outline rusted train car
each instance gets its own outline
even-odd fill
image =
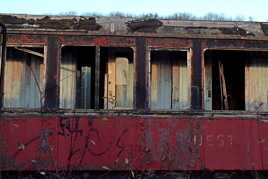
[[[135,20],[130,18],[110,17],[79,17],[15,15],[1,14],[0,20],[7,28],[2,28],[1,69],[0,166],[2,172],[15,171],[75,171],[88,172],[88,176],[106,173],[105,177],[111,176],[113,172],[117,173],[131,173],[132,178],[137,173],[156,172],[164,172],[166,177],[172,172],[181,177],[201,177],[207,174],[214,177],[219,172],[230,178],[239,175],[244,172],[255,178],[265,175],[268,165],[268,23],[252,22],[234,22],[159,20],[155,19]]]

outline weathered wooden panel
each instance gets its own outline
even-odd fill
[[[108,74],[106,74],[106,76],[107,80],[105,81],[109,84],[105,84],[105,91],[107,91],[105,98],[108,104],[104,106],[109,108],[107,109],[113,109],[115,106],[115,58],[109,58],[108,61]]]
[[[133,63],[129,63],[128,66],[128,78],[127,85],[128,83],[127,88],[127,103],[128,101],[127,107],[132,108],[133,106],[133,98],[134,94],[133,90],[134,78],[134,65]]]
[[[205,101],[204,99],[205,105],[205,110],[212,110],[212,63],[210,59],[209,59],[205,61],[205,73],[204,73],[205,75],[204,80],[205,78],[204,83],[204,95]]]
[[[185,110],[190,108],[190,78],[189,67],[186,60],[182,59],[177,59],[175,60],[179,60],[180,70],[179,76],[180,80],[180,91],[179,95],[180,97],[180,103],[179,108],[175,108],[178,109]]]
[[[73,56],[71,52],[66,52],[63,56],[61,62],[60,69],[60,108],[75,108],[76,90],[76,61]]]
[[[4,107],[11,108],[15,107],[16,108],[39,108],[43,105],[44,83],[44,75],[45,71],[44,64],[44,59],[36,56],[20,52],[12,48],[9,48],[7,58],[6,66],[5,70],[4,95]]]
[[[167,53],[163,53],[159,52],[162,53],[154,57],[156,58],[151,60],[151,109],[162,109],[166,110],[170,109],[175,110],[182,110],[189,109],[189,79],[190,81],[189,74],[189,69],[187,65],[187,60],[185,59],[174,58]]]
[[[84,108],[91,108],[91,67],[90,67],[85,66],[81,68],[81,74],[82,72],[81,79],[81,107]]]
[[[151,94],[154,96],[151,96],[151,108],[154,109],[171,109],[171,107],[172,101],[171,103],[172,95],[171,93],[172,87],[171,73],[172,75],[171,67],[172,67],[170,58],[164,54],[160,54],[156,59],[151,59],[152,69],[151,73],[152,79],[152,83]]]
[[[159,81],[159,87],[158,85],[159,93],[159,97],[158,106],[155,108],[162,109],[170,109],[171,107],[171,102],[172,96],[171,92],[172,88],[172,83],[171,78],[172,80],[171,73],[172,75],[171,67],[171,63],[170,59],[165,59],[165,57],[163,57],[162,56],[161,61],[159,64],[159,72],[160,72],[158,77]]]
[[[108,74],[105,75],[105,103],[107,104],[108,101],[108,105],[104,105],[106,109],[107,108],[109,109],[124,108],[132,108],[133,106],[133,63],[128,60],[130,59],[123,57],[110,57],[108,63]],[[108,86],[108,90],[107,88],[106,86]]]
[[[151,63],[151,101],[150,105],[151,103],[151,108],[154,108],[152,107],[157,106],[158,100],[158,64],[156,63]]]
[[[116,107],[127,107],[127,99],[128,91],[127,93],[128,79],[128,59],[126,58],[116,58],[115,64],[116,66],[116,80],[115,84],[116,98]]]
[[[180,89],[180,83],[181,81],[180,76],[181,78],[180,71],[181,73],[180,66],[180,62],[179,60],[175,60],[173,63],[172,68],[172,86],[173,84],[172,89],[172,109],[179,109],[180,107],[180,94],[181,90]]]
[[[43,89],[42,82],[39,80],[41,79],[40,76],[41,73],[44,74],[42,70],[41,72],[40,70],[45,68],[41,67],[43,66],[43,59],[42,59],[39,57],[35,56],[31,56],[30,58],[31,64],[24,64],[24,74],[22,80],[24,84],[21,86],[23,91],[22,92],[20,97],[24,102],[23,106],[31,108],[38,107],[38,108],[41,107],[42,103],[42,99]]]
[[[253,111],[268,111],[268,77],[267,79],[268,73],[268,63],[267,59],[252,59],[246,67],[245,72],[246,77],[245,78],[245,96],[246,110]]]

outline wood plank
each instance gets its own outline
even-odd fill
[[[109,55],[108,64],[108,109],[112,109],[115,108],[115,95],[116,97],[115,92],[115,69],[116,71],[115,64],[115,58]]]
[[[95,96],[94,101],[94,109],[99,109],[100,107],[100,62],[101,64],[100,57],[100,46],[96,46],[95,53],[95,65],[94,67],[95,71],[94,78],[95,82],[94,87],[95,88],[94,95]]]
[[[73,57],[71,53],[67,53],[69,54],[64,54],[64,55],[61,62],[60,89],[60,108],[67,108],[71,109],[75,108],[76,90],[76,63],[74,58],[73,60]]]
[[[251,93],[252,89],[250,85],[250,81],[252,81],[251,66],[251,64],[247,63],[245,66],[245,110],[250,111],[251,109]]]
[[[223,64],[219,61],[218,63],[219,67],[219,71],[220,77],[221,88],[222,94],[221,94],[223,102],[224,108],[222,109],[226,110],[229,110],[228,97],[226,86],[226,83],[224,73],[224,68]]]
[[[89,67],[85,66],[81,68],[81,107],[86,109],[91,108],[91,67]]]
[[[108,73],[105,73],[104,80],[104,109],[108,109]]]
[[[127,100],[128,102],[127,107],[129,108],[133,108],[133,95],[134,97],[133,93],[134,77],[134,64],[130,62],[128,65],[128,73],[127,88]]]
[[[121,57],[117,57],[115,62],[116,64],[116,81],[115,85],[116,95],[116,107],[122,108],[127,107],[128,103],[127,98],[128,77],[129,72],[128,63],[128,59],[126,58]]]
[[[14,49],[27,53],[31,54],[32,55],[38,56],[39,57],[44,58],[44,54],[38,52],[28,49],[24,48],[14,47]]]
[[[150,102],[150,106],[153,110],[157,105],[158,99],[158,72],[159,74],[158,69],[158,64],[156,62],[152,61],[151,66],[151,90],[150,95],[151,93]]]
[[[186,110],[190,108],[190,96],[189,92],[190,82],[189,84],[190,78],[189,71],[187,67],[187,61],[182,59],[181,59],[179,64],[180,66],[180,75],[179,73],[180,81],[180,86],[179,84],[180,89],[179,94],[180,102],[179,109],[182,110]]]
[[[180,85],[180,59],[174,59],[172,63],[173,64],[172,67],[172,108],[173,110],[177,110],[180,109],[180,90],[181,92]]]
[[[170,59],[166,58],[165,55],[161,55],[160,59],[161,61],[159,66],[160,68],[160,72],[158,77],[159,79],[158,87],[159,91],[158,109],[171,109],[171,86],[172,88],[171,81],[171,72],[172,74],[171,68]]]
[[[23,71],[23,66],[22,61],[14,58],[14,59],[7,58],[6,65],[5,76],[4,95],[4,107],[10,108],[15,107],[23,107],[22,101],[20,99],[21,95],[22,96],[24,96],[24,94],[22,95],[21,92],[23,82],[22,78],[24,74],[22,73]]]
[[[44,59],[41,58],[37,56],[33,56],[32,54],[31,59],[32,57],[31,64],[31,75],[33,80],[32,81],[32,89],[36,91],[36,100],[38,100],[34,103],[36,103],[35,108],[39,108],[43,105],[44,87],[44,76],[45,74],[44,69],[45,71]]]
[[[268,63],[266,59],[252,59],[250,65],[249,63],[246,67],[245,80],[245,96],[246,110],[251,111],[268,111],[268,79],[266,78],[268,74]]]
[[[205,110],[212,110],[212,62],[211,60],[207,60],[205,63],[205,92],[204,90],[205,96],[204,94],[205,100]]]

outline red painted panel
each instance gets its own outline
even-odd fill
[[[211,121],[205,120],[203,124],[203,130],[202,159],[205,163],[205,167],[212,170],[246,170],[261,169],[261,159],[259,155],[259,146],[257,143],[257,126],[255,120],[247,120],[236,118],[229,119],[219,119]]]
[[[81,169],[86,168],[97,170],[109,168],[114,170],[118,169],[127,169],[131,168],[140,169],[141,152],[142,150],[140,143],[142,135],[142,130],[139,125],[143,125],[143,121],[139,121],[138,119],[124,118],[118,118],[114,119],[110,118],[106,118],[96,119],[92,117],[88,118],[77,118],[60,118],[60,122],[57,127],[61,130],[58,133],[59,157],[58,159],[60,168],[64,168],[68,167]]]
[[[4,159],[1,163],[2,163],[4,169],[19,169],[23,170],[36,169],[40,168],[45,169],[55,168],[56,164],[54,159],[58,153],[55,153],[57,141],[55,137],[52,135],[54,131],[56,131],[54,123],[50,121],[45,119],[35,118],[18,118],[16,119],[5,119],[1,120],[1,124],[2,128],[0,132],[2,141],[6,146],[4,146],[5,150]]]
[[[213,120],[206,118],[182,117],[178,118],[174,117],[140,116],[118,116],[114,117],[102,115],[104,116],[89,116],[79,117],[75,116],[53,117],[20,117],[14,118],[2,117],[0,121],[0,168],[3,170],[13,169],[18,170],[23,170],[40,169],[45,170],[50,169],[71,169],[104,170],[108,169],[115,170],[201,170],[205,169],[212,170],[268,170],[268,164],[267,123],[253,119],[229,118],[213,118]]]
[[[199,146],[195,145],[192,140],[195,135],[199,135],[200,131],[199,122],[189,119],[177,119],[175,118],[171,120],[164,118],[156,118],[158,119],[145,120],[145,144],[146,152],[144,160],[144,164],[143,168],[157,170],[178,170],[176,169],[185,170],[194,170],[199,168]]]
[[[258,134],[258,136],[257,140],[261,150],[259,151],[261,159],[262,159],[262,168],[266,170],[268,169],[268,127],[267,118],[266,120],[258,121],[257,120],[257,124],[259,129]]]

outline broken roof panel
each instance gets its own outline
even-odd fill
[[[46,31],[44,30],[78,31],[94,31],[100,34],[108,34],[127,35],[143,33],[158,34],[162,36],[170,36],[189,35],[206,37],[215,36],[234,37],[248,38],[265,37],[268,33],[268,23],[252,22],[221,21],[203,21],[191,20],[184,21],[180,20],[150,19],[138,19],[119,17],[91,17],[87,16],[83,17],[79,16],[50,16],[28,15],[4,14],[0,14],[0,22],[4,23],[8,27],[9,31],[16,30],[33,30],[31,29]]]

